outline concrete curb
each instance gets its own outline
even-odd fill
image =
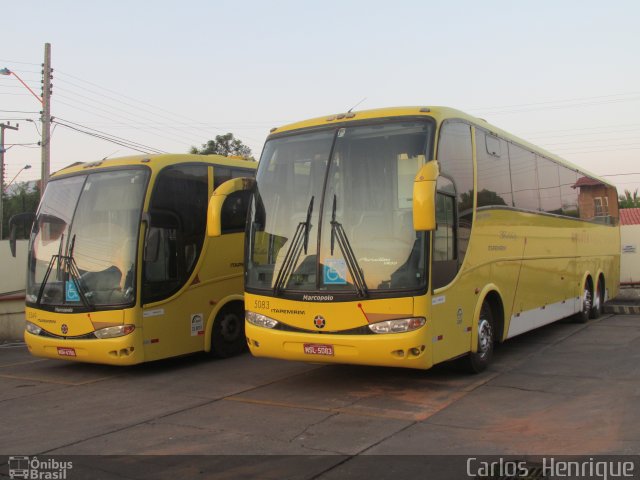
[[[605,304],[604,309],[606,313],[621,314],[636,315],[640,315],[640,305],[633,305],[611,304]]]

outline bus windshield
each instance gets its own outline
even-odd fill
[[[388,121],[384,123],[344,125],[340,127],[273,138],[267,141],[259,165],[256,189],[249,214],[246,288],[274,294],[324,292],[362,297],[388,292],[415,292],[426,287],[427,234],[412,230],[412,194],[415,175],[430,155],[433,138],[433,124],[428,121]]]
[[[78,307],[93,309],[97,307],[112,306],[120,307],[135,303],[135,273],[137,242],[143,202],[148,176],[148,169],[127,169],[114,171],[104,171],[52,180],[48,185],[37,215],[31,235],[29,251],[26,301],[29,306]]]

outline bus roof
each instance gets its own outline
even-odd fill
[[[153,170],[159,170],[167,166],[182,163],[212,163],[232,167],[249,168],[253,169],[257,168],[257,162],[250,160],[246,160],[239,157],[227,157],[219,155],[177,154],[155,154],[151,155],[137,155],[110,159],[106,159],[93,162],[82,162],[73,164],[55,172],[51,176],[52,179],[61,176],[97,169],[124,167],[136,165],[145,165],[149,167]]]
[[[532,151],[594,178],[605,184],[613,186],[610,182],[544,149],[505,131],[491,124],[485,120],[468,114],[456,109],[440,106],[404,106],[400,107],[391,107],[329,115],[306,120],[271,129],[271,136],[302,129],[320,127],[325,125],[340,124],[349,122],[380,118],[400,117],[404,116],[413,117],[422,116],[434,118],[439,124],[446,119],[461,119],[493,133],[508,141],[516,143]]]

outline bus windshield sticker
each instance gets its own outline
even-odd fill
[[[339,138],[344,136],[346,132],[346,129],[344,128],[340,128],[338,132],[338,135],[337,135]]]
[[[191,314],[191,336],[196,336],[204,334],[204,327],[203,316],[202,312],[197,314]]]
[[[324,260],[324,285],[347,285],[347,267],[344,259],[332,258],[328,258]]]
[[[432,305],[437,305],[444,304],[446,300],[446,298],[443,294],[442,296],[434,297],[432,299]]]
[[[66,281],[65,286],[65,298],[67,302],[80,302],[80,296],[76,285],[74,281]]]

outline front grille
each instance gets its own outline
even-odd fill
[[[364,326],[358,327],[351,329],[335,331],[336,330],[329,331],[317,329],[313,330],[304,329],[292,326],[279,322],[277,326],[273,330],[277,330],[301,333],[312,334],[328,334],[351,335],[366,335],[375,334],[366,325]]]
[[[97,339],[93,332],[77,336],[70,336],[56,335],[46,331],[42,329],[39,335],[45,337],[49,338],[53,338],[67,340],[76,340]]]

